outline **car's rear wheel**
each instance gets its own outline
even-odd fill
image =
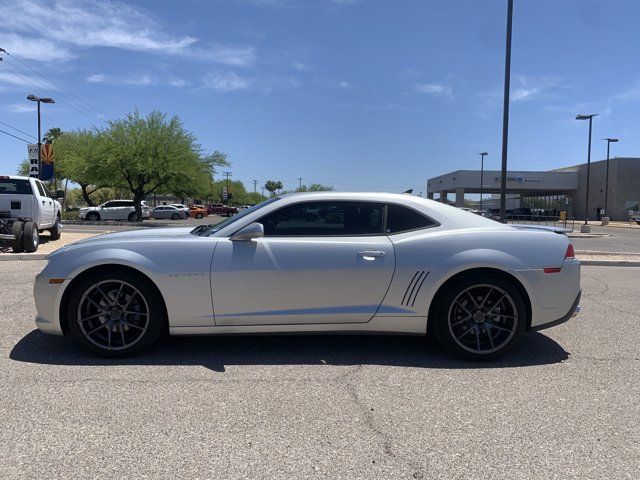
[[[171,218],[173,219],[171,220],[179,220],[180,218],[180,214],[176,213],[174,213]]]
[[[37,226],[34,222],[26,222],[24,225],[23,237],[22,238],[24,251],[28,253],[32,253],[37,251],[39,244],[39,232]]]
[[[23,237],[24,223],[20,221],[14,221],[11,227],[13,238],[11,242],[12,251],[15,253],[20,253],[24,250],[23,241],[22,242]]]
[[[165,326],[165,314],[156,289],[147,279],[134,273],[118,271],[102,271],[91,274],[75,287],[68,302],[67,317],[70,332],[74,338],[86,348],[97,354],[110,357],[120,357],[129,355],[148,347],[158,340]]]
[[[451,352],[468,360],[480,361],[493,359],[502,355],[515,345],[521,336],[527,321],[527,312],[524,300],[518,289],[509,280],[497,275],[471,275],[462,278],[446,289],[438,299],[436,307],[435,330],[440,343]]]
[[[203,214],[201,213],[197,213],[196,215],[196,219],[201,219],[203,218]]]
[[[98,221],[100,220],[100,216],[98,213],[94,212],[91,212],[86,215],[86,220],[91,221]]]
[[[128,221],[132,222],[136,220],[136,214],[137,213],[133,212],[128,215]]]

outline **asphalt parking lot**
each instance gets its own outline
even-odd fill
[[[640,268],[584,267],[582,314],[567,324],[525,337],[523,344],[510,357],[493,364],[473,364],[453,360],[435,346],[428,347],[422,338],[390,337],[255,337],[170,339],[148,354],[127,360],[109,361],[87,355],[65,338],[45,336],[35,330],[32,282],[44,261],[1,263],[0,294],[0,468],[3,478],[328,478],[332,479],[411,478],[637,478],[640,467],[640,350],[637,333],[640,320]]]

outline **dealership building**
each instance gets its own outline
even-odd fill
[[[583,219],[585,210],[587,167],[587,163],[549,171],[507,171],[507,209],[525,207],[559,211],[567,211],[569,215]],[[464,206],[465,195],[484,193],[483,208],[498,208],[499,200],[501,172],[494,170],[486,170],[481,174],[481,170],[458,170],[427,180],[427,194],[428,198],[455,203],[456,206]],[[612,220],[627,220],[630,211],[640,211],[640,158],[618,157],[609,160],[609,185],[607,214]],[[589,196],[589,219],[599,219],[605,206],[605,200],[607,160],[591,161]]]

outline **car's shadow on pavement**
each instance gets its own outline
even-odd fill
[[[10,358],[16,361],[52,365],[110,366],[119,365],[197,365],[222,373],[228,365],[335,365],[342,366],[365,365],[400,366],[420,368],[464,369],[485,368],[502,368],[552,364],[566,360],[569,355],[557,342],[539,333],[526,334],[517,347],[499,360],[478,363],[463,361],[452,357],[434,342],[421,337],[393,336],[249,336],[219,337],[172,337],[164,340],[154,348],[138,355],[122,359],[108,359],[95,356],[87,352],[69,338],[46,335],[34,330],[21,339],[11,351]]]

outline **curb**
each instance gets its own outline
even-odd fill
[[[598,238],[611,237],[612,235],[613,234],[607,233],[588,233],[590,234],[584,233],[569,233],[566,235],[570,238]]]
[[[166,223],[147,223],[143,222],[113,221],[98,221],[94,222],[82,221],[70,220],[72,221],[62,221],[62,226],[71,226],[78,225],[85,226],[89,225],[94,226],[126,226],[131,227],[154,228],[163,228],[167,227],[176,226],[174,224]]]
[[[581,266],[606,266],[629,267],[640,267],[640,261],[635,261],[613,260],[582,260],[578,259],[580,262]]]
[[[640,252],[608,252],[604,251],[584,250],[575,250],[575,255],[582,255],[611,256],[615,257],[616,256],[640,256]]]
[[[48,254],[12,254],[7,256],[0,255],[0,261],[14,261],[43,260],[46,258]]]

